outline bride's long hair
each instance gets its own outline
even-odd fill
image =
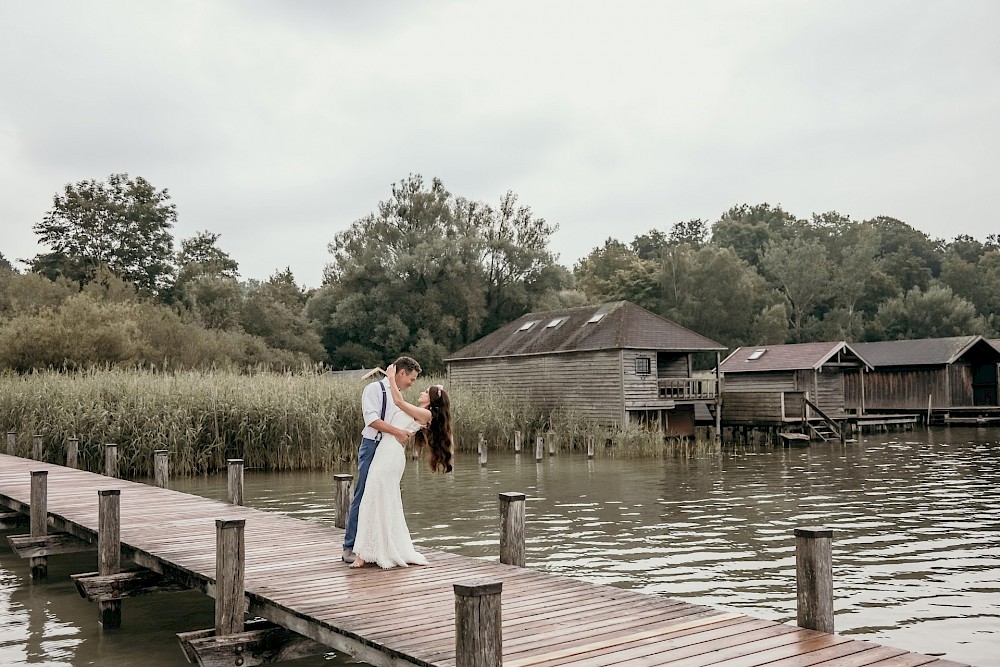
[[[432,415],[430,423],[415,434],[415,444],[419,447],[427,447],[429,462],[432,471],[447,473],[452,471],[453,445],[451,427],[450,398],[441,385],[432,385],[428,390],[429,403],[428,408]]]

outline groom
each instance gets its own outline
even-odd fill
[[[399,409],[391,398],[387,375],[379,382],[369,383],[362,392],[362,412],[365,423],[358,458],[358,475],[347,523],[343,547],[343,562],[353,563],[355,559],[353,548],[357,532],[359,511],[371,462],[383,433],[392,434],[400,443],[405,443],[411,435],[407,430],[391,426],[392,418]],[[420,365],[411,357],[403,356],[395,361],[395,375],[396,383],[400,390],[405,390],[412,385],[421,371]]]

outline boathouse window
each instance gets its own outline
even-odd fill
[[[550,321],[546,326],[546,328],[554,328],[558,326],[568,319],[568,317],[562,317],[560,318],[556,318]]]
[[[538,324],[538,321],[529,321],[525,323],[517,330],[520,331],[526,331],[530,329],[535,325]]]
[[[766,353],[767,349],[765,348],[756,349],[747,359],[749,361],[754,361],[758,359]]]
[[[635,374],[639,376],[647,376],[651,374],[651,361],[650,357],[635,357]]]

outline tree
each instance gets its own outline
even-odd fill
[[[13,272],[14,268],[10,262],[5,257],[1,251],[0,253],[0,272],[4,271]]]
[[[725,212],[712,227],[712,243],[722,247],[732,247],[739,257],[755,267],[759,265],[764,249],[772,242],[792,238],[801,227],[794,216],[786,212],[779,206],[773,207],[768,203],[753,206],[743,205],[734,207]]]
[[[601,247],[595,248],[584,258],[579,261],[573,269],[578,289],[585,293],[591,302],[600,302],[612,300],[618,292],[618,285],[615,279],[616,272],[629,270],[639,258],[635,251],[619,241],[609,237]]]
[[[786,298],[790,313],[795,342],[805,342],[807,338],[805,327],[808,316],[815,315],[813,309],[830,296],[831,266],[824,247],[817,241],[807,241],[797,238],[791,241],[772,242],[767,247],[761,260],[761,268],[766,275],[771,278]]]
[[[178,279],[179,283],[199,275],[210,275],[231,278],[238,278],[238,263],[227,253],[221,250],[217,244],[220,234],[212,233],[206,230],[199,232],[193,237],[181,240],[180,249],[176,256],[176,262],[179,269]]]
[[[669,244],[669,239],[667,235],[655,228],[644,234],[636,236],[629,245],[632,250],[640,259],[650,261],[657,261],[661,258],[662,249]]]
[[[41,243],[51,248],[52,252],[37,256],[32,262],[32,269],[49,276],[61,275],[82,284],[91,278],[99,266],[106,266],[123,279],[136,284],[143,293],[157,294],[169,286],[173,273],[173,240],[170,230],[176,222],[176,206],[172,203],[166,189],[158,190],[142,177],[130,179],[126,173],[110,175],[106,182],[88,180],[66,185],[62,194],[57,193],[53,198],[53,206],[33,228]]]
[[[701,219],[694,219],[684,222],[679,222],[673,225],[670,232],[668,240],[669,245],[674,245],[687,244],[696,249],[700,248],[708,242],[710,235],[710,229],[708,224]]]
[[[978,316],[973,305],[967,301],[954,295],[950,288],[934,284],[926,292],[914,287],[903,296],[888,300],[881,306],[873,323],[870,338],[874,340],[899,340],[980,334],[990,335],[989,327],[983,318]]]
[[[240,320],[243,330],[252,335],[260,337],[270,347],[307,355],[313,361],[322,361],[327,355],[316,332],[310,325],[304,309],[305,297],[302,291],[296,284],[290,268],[276,272],[264,283],[250,282],[246,289],[246,299],[242,309]]]

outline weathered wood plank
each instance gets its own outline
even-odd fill
[[[163,575],[146,569],[138,569],[103,576],[96,572],[79,573],[70,575],[82,597],[94,602],[160,592],[173,592],[189,590],[189,588],[167,578]]]
[[[96,546],[67,533],[53,533],[37,537],[26,535],[7,536],[7,540],[13,551],[21,558],[32,558],[63,554],[78,553],[96,550]]]

